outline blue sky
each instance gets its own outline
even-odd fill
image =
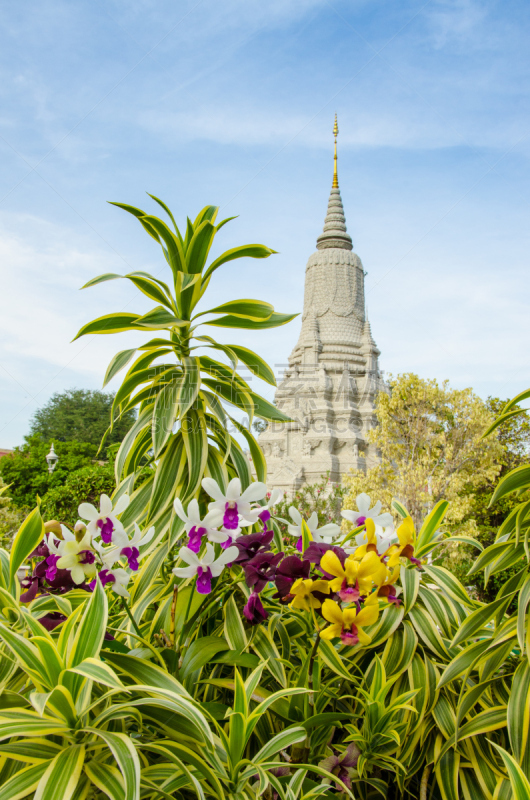
[[[530,7],[526,2],[482,0],[241,0],[173,2],[27,0],[2,6],[0,31],[0,252],[2,299],[0,342],[0,448],[20,444],[34,412],[53,392],[72,387],[98,388],[112,354],[140,340],[134,336],[88,337],[69,344],[79,327],[93,317],[116,310],[147,311],[147,302],[124,282],[107,283],[80,293],[78,288],[100,272],[164,271],[157,247],[130,216],[105,203],[113,199],[149,209],[148,191],[164,199],[180,220],[211,203],[220,205],[222,216],[239,215],[219,236],[219,249],[257,240],[280,252],[266,261],[237,262],[218,271],[211,290],[214,303],[243,296],[266,299],[283,312],[301,311],[305,265],[321,229],[331,182],[333,113],[339,114],[339,176],[349,231],[367,272],[367,304],[384,371],[395,373],[409,371],[474,388],[480,395],[510,396],[530,385],[529,270]],[[244,342],[275,364],[284,364],[299,334],[298,319],[285,328],[244,336]]]

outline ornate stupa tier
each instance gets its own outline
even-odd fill
[[[377,453],[367,440],[368,433],[375,423],[375,402],[378,392],[386,389],[378,363],[379,351],[376,346],[365,314],[364,270],[359,256],[353,252],[352,240],[348,232],[338,183],[336,141],[338,126],[335,118],[335,144],[333,181],[322,234],[317,238],[317,251],[309,258],[306,269],[302,325],[299,339],[289,359],[289,366],[275,396],[276,405],[292,418],[292,423],[272,423],[259,438],[267,459],[269,484],[291,493],[305,483],[317,482],[328,471],[332,482],[339,482],[351,468],[363,469],[377,463]]]

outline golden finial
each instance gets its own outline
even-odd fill
[[[337,162],[337,136],[339,131],[338,128],[337,115],[335,112],[335,118],[333,130],[334,140],[334,172],[333,177],[332,188],[338,188],[339,184],[338,185]]]

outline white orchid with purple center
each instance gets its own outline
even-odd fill
[[[129,505],[130,499],[127,494],[122,495],[117,501],[114,507],[111,499],[106,494],[102,494],[100,498],[100,507],[99,512],[95,506],[89,503],[81,503],[78,509],[79,516],[83,519],[88,520],[87,530],[94,538],[99,535],[105,544],[111,544],[126,546],[128,539],[127,535],[122,524],[117,518]]]
[[[227,549],[216,559],[213,545],[208,543],[204,554],[201,558],[189,548],[184,545],[179,552],[179,557],[190,566],[174,568],[173,572],[177,577],[184,578],[190,578],[197,576],[196,588],[199,593],[204,594],[209,594],[212,588],[211,584],[212,578],[217,577],[221,574],[226,565],[234,561],[239,555],[238,547],[232,546]]]
[[[263,510],[262,506],[255,507],[250,505],[265,498],[267,491],[266,484],[259,482],[252,482],[242,493],[240,478],[233,478],[229,483],[225,494],[216,481],[211,478],[204,478],[202,482],[203,489],[214,499],[209,505],[209,511],[217,509],[223,512],[222,524],[225,530],[230,534],[242,527],[254,524],[258,519]]]
[[[357,511],[351,510],[344,510],[340,512],[344,519],[354,524],[355,528],[364,524],[368,518],[372,519],[375,525],[385,529],[393,525],[393,520],[392,515],[388,512],[381,514],[382,503],[378,500],[371,509],[371,500],[369,495],[365,493],[361,493],[356,497]]]
[[[131,576],[125,569],[120,567],[111,569],[105,568],[100,571],[97,576],[103,585],[111,584],[111,589],[117,594],[127,599],[130,597],[129,593],[126,588]]]
[[[122,542],[117,546],[110,548],[104,548],[97,542],[92,543],[100,556],[102,562],[106,568],[110,568],[122,557],[127,558],[128,566],[132,571],[137,571],[139,568],[140,547],[149,543],[155,535],[155,527],[153,526],[143,533],[135,521],[134,526],[135,532],[132,538],[127,540],[127,544],[122,547]]]
[[[312,541],[329,544],[332,542],[334,537],[340,533],[340,527],[334,523],[329,523],[319,528],[318,525],[318,517],[317,512],[313,512],[306,522],[310,532]],[[293,506],[289,508],[289,514],[294,524],[288,524],[288,533],[292,536],[297,538],[296,547],[301,552],[303,547],[302,532],[302,526],[303,518],[298,510]]]
[[[191,500],[186,511],[185,511],[181,501],[177,498],[174,502],[174,510],[179,517],[185,524],[185,530],[188,537],[188,548],[197,554],[200,551],[202,543],[203,537],[206,536],[209,542],[222,543],[227,541],[230,534],[226,531],[219,531],[218,528],[223,522],[223,511],[217,508],[213,509],[207,513],[205,517],[201,519],[198,502],[196,499]]]

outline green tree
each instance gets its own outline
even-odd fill
[[[65,442],[57,441],[54,447],[59,459],[54,471],[50,474],[47,467],[46,457],[51,445],[37,436],[29,436],[22,447],[18,447],[10,454],[0,459],[0,474],[6,484],[11,484],[8,492],[15,506],[29,509],[35,506],[37,495],[42,499],[48,490],[63,485],[71,473],[87,466],[93,466],[98,448],[95,444],[72,441]]]
[[[494,543],[499,527],[513,509],[523,500],[530,499],[530,492],[526,491],[522,496],[516,497],[512,494],[503,496],[494,504],[489,506],[496,485],[496,481],[487,481],[473,492],[472,506],[469,515],[477,529],[477,537],[483,546],[487,547]],[[499,478],[501,479],[512,470],[527,462],[530,451],[530,416],[522,410],[522,413],[507,420],[496,430],[499,442],[503,448],[500,459],[501,468]],[[523,567],[523,562],[518,563],[503,572],[495,574],[485,584],[483,572],[477,573],[471,580],[467,575],[477,554],[471,548],[465,545],[459,547],[456,560],[449,553],[443,566],[451,566],[452,570],[462,582],[472,584],[479,599],[484,602],[493,602],[499,589],[509,576],[517,573]],[[497,418],[508,401],[490,396],[485,403],[493,417]],[[515,405],[514,410],[521,407]]]
[[[390,378],[390,393],[379,394],[376,411],[378,425],[369,433],[369,440],[375,444],[380,454],[380,463],[366,473],[354,471],[344,479],[350,491],[345,500],[344,508],[355,508],[355,497],[364,490],[388,507],[394,497],[406,507],[417,525],[427,510],[441,499],[450,501],[447,524],[463,528],[469,520],[477,491],[487,485],[491,485],[501,470],[504,448],[497,436],[481,438],[494,418],[487,404],[470,389],[452,389],[447,381],[426,380],[409,373]]]
[[[81,502],[89,502],[99,507],[99,499],[101,494],[111,495],[115,488],[114,469],[112,464],[92,464],[76,470],[69,475],[63,484],[50,489],[43,498],[42,507],[42,514],[45,519],[54,519],[72,527],[78,519],[77,510]]]
[[[30,436],[39,436],[46,441],[58,441],[67,442],[71,441],[84,442],[99,446],[109,423],[114,394],[97,390],[71,389],[61,393],[55,393],[45,405],[35,413],[31,425]],[[113,427],[106,440],[107,445],[121,442],[137,416],[133,408],[122,414]]]

